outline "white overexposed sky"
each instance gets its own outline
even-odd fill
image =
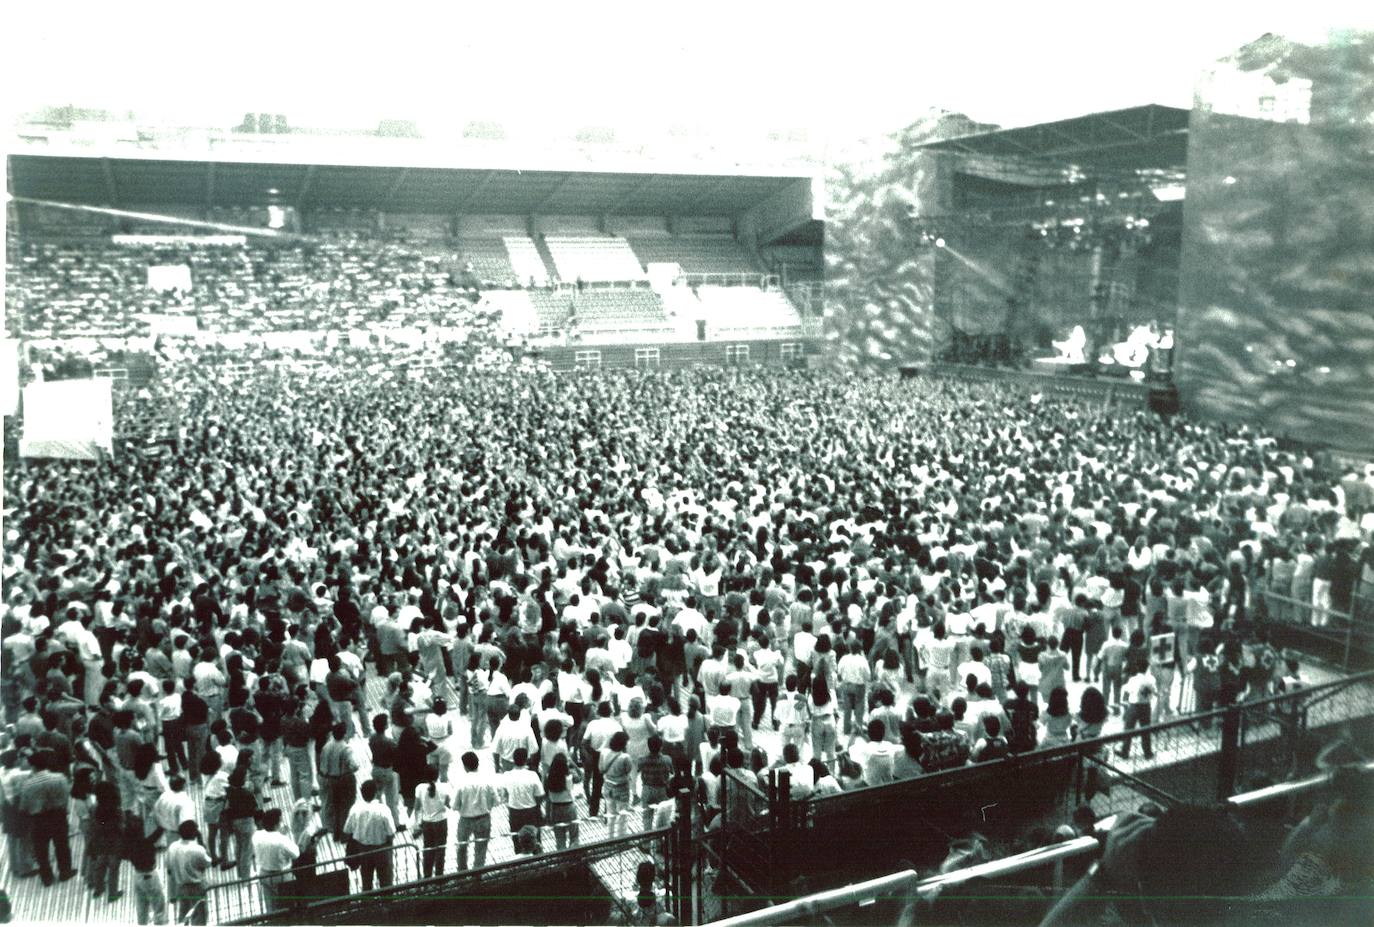
[[[1016,3],[736,2],[658,3],[368,2],[137,0],[91,3],[22,1],[7,4],[0,25],[6,34],[3,90],[10,115],[50,103],[104,107],[187,124],[233,124],[247,111],[281,112],[299,126],[374,127],[380,117],[417,119],[428,134],[478,118],[562,130],[595,123],[627,131],[685,125],[727,134],[750,125],[806,127],[817,136],[838,137],[893,131],[935,105],[966,113],[977,120],[1011,126],[1152,102],[1188,106],[1200,70],[1266,31],[1318,42],[1334,27],[1372,27],[1374,3],[1297,0]]]

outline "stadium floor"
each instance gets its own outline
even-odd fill
[[[136,923],[131,867],[125,864],[120,872],[123,897],[113,904],[93,898],[80,877],[45,889],[36,877],[17,879],[10,871],[7,843],[0,842],[0,888],[9,894],[16,920],[21,923],[87,922],[96,923]],[[261,912],[261,904],[255,885],[236,884],[235,873],[214,869],[211,874],[209,923],[224,923]],[[1186,739],[1157,744],[1153,757],[1147,761],[1137,747],[1130,760],[1110,759],[1125,772],[1165,766],[1219,750],[1219,730],[1191,731]],[[594,867],[608,890],[618,897],[633,899],[635,866],[648,856],[633,850],[636,859],[616,859]],[[1360,701],[1374,710],[1374,685],[1365,684],[1367,698],[1360,700],[1330,700],[1315,707],[1308,723],[1314,727],[1345,719],[1350,713],[1349,706]],[[488,849],[488,865],[515,857],[504,807],[493,812],[492,839]],[[395,854],[395,883],[419,879],[419,847],[406,831]],[[586,801],[579,788],[575,790],[581,845],[599,842],[607,837],[608,822],[604,818],[586,819]],[[1126,789],[1113,789],[1113,797],[1101,796],[1094,803],[1101,814],[1113,813],[1122,801],[1140,803],[1140,796]],[[765,722],[754,739],[774,759],[780,752],[780,738]],[[327,834],[317,844],[319,865],[343,856],[343,849]],[[1316,666],[1303,668],[1305,681],[1316,685],[1337,678],[1338,674]],[[268,787],[273,806],[289,811],[293,803],[287,787]],[[384,682],[370,677],[367,688],[369,712],[379,703]],[[457,755],[469,747],[467,724],[460,724],[451,746]],[[457,853],[451,841],[457,824],[452,818],[444,872],[454,872]],[[364,765],[358,781],[367,776],[365,738],[354,740],[355,751]],[[71,838],[73,862],[79,867],[84,845],[79,833]],[[638,810],[628,816],[626,834],[642,831],[642,820]],[[1070,683],[1070,702],[1075,706],[1086,683]],[[1121,731],[1121,717],[1113,714],[1106,725],[1105,734]],[[1273,735],[1261,726],[1248,732],[1249,742]],[[478,751],[484,770],[493,769],[489,747]],[[350,890],[362,891],[360,873],[349,871]],[[553,848],[552,835],[543,835],[544,851]],[[1174,696],[1176,705],[1180,687],[1176,680]],[[198,787],[190,793],[199,801]]]

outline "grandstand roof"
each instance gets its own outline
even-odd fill
[[[328,207],[375,209],[395,213],[737,216],[797,182],[810,182],[807,177],[708,173],[609,172],[251,162],[242,160],[198,160],[26,154],[9,156],[11,194],[34,199],[128,208],[191,203],[206,207],[260,205],[272,202],[303,208]]]
[[[981,133],[936,141],[917,146],[921,149],[1075,165],[1085,169],[1165,169],[1182,170],[1186,162],[1189,110],[1154,104],[1088,115],[1030,126]]]

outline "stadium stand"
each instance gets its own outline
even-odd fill
[[[746,249],[730,236],[718,235],[682,235],[678,236],[637,236],[629,240],[633,251],[643,263],[678,263],[683,273],[759,273],[760,271]]]
[[[566,281],[581,280],[591,282],[636,280],[643,279],[645,275],[639,259],[625,239],[613,236],[560,236],[548,235],[545,239],[560,278]]]
[[[202,330],[226,332],[347,329],[369,324],[409,325],[439,322],[464,325],[473,303],[468,291],[452,284],[444,256],[354,236],[305,244],[222,246],[183,244],[149,247],[24,241],[8,265],[9,283],[6,290],[7,328],[31,337],[129,335],[145,331],[138,318],[142,313],[194,317]],[[148,285],[148,266],[186,264],[193,283],[189,292],[155,290]]]
[[[546,286],[549,282],[548,269],[534,241],[527,236],[505,236],[503,240],[516,276],[521,285]]]
[[[500,238],[464,238],[458,242],[459,265],[465,268],[470,264],[472,272],[481,282],[505,286],[519,279],[506,245]]]
[[[640,288],[628,289],[591,289],[573,292],[570,304],[571,313],[580,329],[618,329],[623,330],[660,328],[669,324],[662,301],[652,290]]]

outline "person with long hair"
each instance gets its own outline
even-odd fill
[[[444,874],[448,838],[448,814],[453,805],[452,793],[446,781],[442,781],[438,769],[431,767],[425,773],[423,782],[417,785],[413,797],[414,833],[422,839],[422,878],[426,879]]]
[[[817,672],[813,678],[811,688],[809,704],[813,756],[830,763],[835,761],[838,735],[837,730],[837,707],[831,695],[828,674]]]
[[[544,776],[544,781],[548,811],[547,820],[554,833],[556,849],[561,850],[578,844],[578,828],[575,804],[571,789],[571,772],[568,752],[560,752],[553,755]]]
[[[657,733],[657,728],[651,718],[646,714],[643,700],[637,697],[629,699],[627,711],[620,719],[621,726],[628,736],[627,753],[637,768],[641,761],[649,755],[648,743]],[[640,792],[638,777],[631,776],[631,795],[632,799],[638,796]]]
[[[1044,728],[1040,746],[1045,747],[1068,743],[1070,739],[1070,728],[1072,723],[1067,688],[1058,686],[1050,691],[1044,716]]]
[[[629,741],[628,735],[622,730],[618,730],[611,736],[606,750],[602,751],[599,760],[599,766],[604,782],[604,797],[609,820],[608,837],[613,839],[623,834],[628,826],[627,813],[630,802],[630,781],[633,776],[634,764],[626,751]]]

